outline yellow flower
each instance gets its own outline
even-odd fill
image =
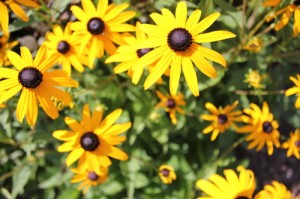
[[[243,49],[246,50],[256,53],[260,51],[261,51],[261,50],[263,47],[263,41],[259,38],[256,37],[252,39],[244,46],[243,45]]]
[[[169,165],[161,165],[159,168],[159,176],[163,183],[167,184],[171,184],[172,182],[172,181],[176,180],[176,174],[173,167]]]
[[[266,77],[266,75],[261,75],[258,70],[255,70],[249,69],[247,74],[245,74],[245,78],[244,82],[247,83],[248,83],[249,87],[252,87],[257,89],[261,89],[265,87],[265,86],[262,82]]]
[[[158,96],[161,101],[156,105],[156,108],[165,108],[165,111],[168,113],[172,123],[174,124],[178,124],[177,123],[176,113],[178,112],[182,114],[184,114],[184,112],[181,108],[180,106],[185,105],[184,97],[181,93],[177,95],[173,96],[169,95],[170,94],[163,95],[160,91],[156,91],[157,96]]]
[[[194,69],[194,64],[202,72],[209,77],[213,78],[217,76],[216,69],[206,60],[208,59],[218,63],[223,66],[227,65],[226,61],[222,55],[217,52],[197,44],[217,41],[235,37],[233,33],[226,31],[215,31],[207,33],[203,33],[207,28],[211,26],[220,15],[217,11],[199,22],[201,11],[197,10],[193,11],[187,20],[187,9],[186,2],[181,1],[177,6],[175,16],[167,9],[161,9],[162,14],[154,13],[150,15],[150,16],[157,25],[143,24],[140,25],[140,29],[148,35],[149,35],[149,39],[140,43],[140,48],[154,48],[152,51],[140,58],[137,64],[133,67],[133,71],[138,71],[140,67],[143,67],[157,62],[154,69],[147,78],[144,84],[144,88],[147,89],[157,81],[165,72],[170,67],[170,91],[171,95],[176,95],[181,73],[181,70],[193,95],[198,96],[199,94],[198,82],[196,73]]]
[[[11,64],[7,57],[7,52],[9,51],[18,44],[18,41],[8,42],[9,38],[8,36],[2,35],[4,36],[0,36],[0,67],[2,66],[6,66]]]
[[[297,99],[295,103],[295,107],[298,108],[300,108],[300,74],[297,74],[297,79],[294,77],[290,76],[290,80],[295,84],[295,86],[286,90],[285,95],[288,96],[296,94],[297,95]]]
[[[264,190],[260,191],[255,197],[254,199],[292,199],[292,196],[290,191],[288,190],[287,189],[285,185],[276,181],[273,181],[271,185],[269,184],[264,186]]]
[[[89,65],[93,65],[92,63],[96,57],[100,58],[104,55],[104,50],[110,54],[113,54],[116,48],[113,42],[117,44],[123,44],[124,42],[121,35],[120,36],[119,32],[135,31],[135,27],[131,25],[123,23],[135,16],[135,12],[129,11],[121,12],[129,6],[129,4],[125,3],[118,5],[112,4],[108,4],[108,0],[99,0],[96,9],[91,0],[82,0],[81,2],[83,10],[77,6],[72,6],[71,10],[76,17],[80,20],[71,24],[71,30],[74,30],[79,36],[81,42],[80,53],[88,44],[90,49],[88,55]]]
[[[123,132],[128,130],[131,126],[130,122],[114,125],[115,121],[120,117],[122,110],[118,109],[109,114],[104,120],[102,108],[97,107],[91,116],[88,104],[85,104],[82,113],[82,119],[79,124],[75,119],[68,117],[65,118],[65,123],[69,126],[71,130],[58,130],[53,133],[53,137],[66,142],[58,147],[58,152],[66,152],[71,151],[66,160],[67,167],[79,159],[78,167],[94,171],[98,173],[100,172],[100,167],[105,167],[110,166],[111,162],[108,156],[120,160],[127,160],[128,158],[126,153],[114,146],[126,141],[126,136],[120,136]]]
[[[87,62],[87,58],[78,53],[79,47],[81,43],[81,42],[76,36],[70,29],[70,24],[68,24],[63,32],[62,28],[56,24],[53,28],[53,32],[49,33],[46,35],[47,41],[43,42],[48,48],[49,57],[50,56],[54,56],[58,59],[58,63],[62,65],[62,69],[68,72],[69,76],[71,75],[71,65],[78,71],[83,73],[84,69],[83,65],[84,61]]]
[[[293,155],[298,159],[300,159],[300,129],[296,129],[294,133],[290,133],[290,137],[288,141],[287,141],[282,144],[282,148],[287,149],[287,156],[289,157]]]
[[[294,13],[294,17],[293,34],[294,37],[298,36],[300,32],[300,7],[293,3],[268,16],[267,17],[267,22],[268,22],[275,18],[279,15],[281,15],[281,17],[277,23],[276,24],[274,29],[277,31],[281,30],[283,27],[287,25],[291,18],[293,13]],[[273,7],[274,6],[278,6],[281,2],[281,0],[269,0],[263,3],[263,5],[267,7],[269,6]]]
[[[38,8],[39,6],[37,3],[31,0],[1,0],[0,3],[0,25],[2,28],[3,31],[7,36],[9,33],[8,27],[9,23],[9,14],[7,6],[8,5],[13,12],[20,18],[24,21],[27,22],[29,19],[26,15],[22,8],[18,3],[26,6],[34,8]]]
[[[274,151],[273,145],[278,148],[280,146],[279,139],[279,131],[277,130],[279,126],[276,120],[274,120],[273,115],[269,110],[268,104],[265,101],[263,104],[262,110],[255,104],[251,103],[250,108],[244,109],[244,113],[248,114],[243,116],[243,120],[247,125],[238,129],[238,132],[243,133],[251,133],[246,138],[246,140],[252,142],[248,145],[248,149],[251,149],[255,147],[257,151],[261,150],[266,144],[267,150],[269,155],[273,154],[273,149]]]
[[[4,78],[4,80],[0,81],[0,93],[1,91],[0,103],[4,102],[16,94],[21,91],[20,98],[18,102],[16,113],[17,120],[21,123],[26,114],[28,125],[35,125],[38,113],[38,105],[40,105],[46,113],[49,116],[53,119],[58,118],[58,112],[55,106],[51,100],[51,97],[55,97],[67,104],[72,102],[71,96],[68,93],[57,88],[58,86],[75,87],[79,86],[77,82],[68,77],[67,72],[55,70],[47,71],[52,67],[56,60],[52,57],[46,57],[47,51],[46,47],[42,46],[38,51],[34,61],[28,48],[25,47],[21,47],[21,56],[10,50],[7,54],[10,61],[15,67],[17,70],[1,67],[0,70],[0,78]]]
[[[100,168],[100,172],[98,173],[94,171],[85,169],[77,168],[75,169],[71,169],[72,172],[76,174],[75,175],[71,180],[70,182],[72,183],[76,183],[83,182],[79,185],[78,190],[83,190],[83,193],[86,194],[91,186],[96,186],[105,182],[106,181],[107,181],[108,170],[109,169],[101,167],[103,168]]]
[[[122,35],[125,42],[126,43],[118,47],[114,54],[107,58],[105,62],[107,63],[116,62],[122,62],[114,68],[114,72],[117,74],[128,70],[132,77],[132,81],[135,85],[136,84],[138,83],[144,70],[144,67],[140,67],[136,70],[132,72],[132,67],[136,64],[140,57],[144,56],[146,54],[152,50],[152,48],[139,48],[141,42],[145,41],[147,38],[145,34],[139,29],[140,23],[137,23],[136,26],[136,37],[135,37],[128,33],[125,33]]]
[[[4,104],[0,104],[0,108],[5,108],[7,106]]]
[[[222,133],[226,130],[230,128],[231,126],[237,129],[238,128],[235,124],[234,122],[241,121],[242,121],[241,117],[242,113],[241,111],[233,111],[236,107],[238,105],[238,101],[236,101],[231,105],[229,105],[224,108],[221,107],[217,108],[211,103],[209,102],[205,104],[205,107],[213,114],[202,114],[201,117],[204,120],[212,121],[212,123],[202,131],[205,134],[212,132],[211,139],[211,141],[214,141],[220,133]]]
[[[207,180],[200,179],[196,182],[196,186],[204,192],[206,196],[202,197],[198,197],[197,199],[233,199],[244,198],[251,199],[256,186],[255,177],[253,172],[240,166],[236,169],[239,171],[239,174],[235,173],[235,171],[231,169],[225,169],[224,172],[225,178],[219,175],[214,174]]]

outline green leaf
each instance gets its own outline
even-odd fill
[[[13,176],[13,180],[12,195],[13,198],[16,198],[17,195],[22,193],[24,192],[24,188],[25,186],[28,182],[30,178],[30,177],[35,170],[35,168],[29,165],[23,165],[22,167],[16,168]]]

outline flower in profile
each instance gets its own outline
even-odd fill
[[[43,42],[48,48],[49,57],[50,56],[54,56],[58,59],[58,63],[62,65],[62,69],[68,72],[69,76],[71,76],[71,66],[73,66],[77,71],[82,72],[84,71],[84,68],[82,64],[85,59],[87,63],[87,58],[78,53],[79,47],[81,43],[81,42],[77,37],[70,29],[70,24],[68,24],[65,28],[64,32],[61,27],[57,25],[56,24],[53,28],[53,32],[50,32],[46,34],[47,41]]]
[[[222,107],[216,108],[212,103],[208,102],[205,105],[206,109],[208,109],[211,114],[202,114],[201,117],[204,121],[205,120],[213,122],[203,130],[203,133],[206,134],[212,132],[211,139],[211,141],[214,141],[220,133],[224,133],[223,132],[233,126],[236,130],[238,128],[235,124],[234,122],[242,121],[242,112],[240,111],[234,111],[234,110],[238,104],[238,101],[236,101],[231,105],[229,105],[224,108]]]
[[[101,58],[104,53],[104,49],[108,54],[113,54],[116,49],[114,43],[119,44],[123,44],[124,42],[120,33],[121,32],[135,31],[135,27],[129,24],[125,24],[125,22],[134,17],[136,12],[132,11],[124,11],[130,4],[125,3],[118,5],[108,3],[108,0],[99,0],[98,2],[97,9],[94,5],[91,0],[82,0],[81,2],[83,10],[77,6],[72,6],[71,9],[72,13],[80,20],[71,24],[71,30],[74,30],[79,37],[78,37],[81,41],[81,46],[79,51],[82,52],[85,47],[89,45],[89,49],[88,57],[89,65],[93,65],[92,63],[96,57]]]
[[[153,49],[151,48],[139,48],[141,42],[145,41],[147,38],[145,34],[139,29],[140,24],[139,21],[136,25],[136,35],[135,37],[129,33],[125,33],[122,35],[125,42],[126,43],[118,47],[114,54],[107,58],[105,62],[107,63],[116,62],[121,62],[114,68],[114,72],[118,74],[119,73],[121,73],[128,70],[132,77],[132,81],[135,85],[136,84],[138,83],[140,79],[145,67],[140,67],[136,69],[138,70],[132,71],[132,67],[136,64],[139,59],[140,58],[151,51]]]
[[[298,159],[300,159],[300,129],[296,129],[294,133],[290,133],[290,137],[287,141],[282,144],[282,148],[287,149],[287,156],[289,157],[293,155]]]
[[[297,99],[295,103],[295,107],[298,108],[300,108],[300,74],[297,74],[297,79],[294,77],[290,76],[290,80],[295,84],[295,86],[286,90],[285,95],[288,96],[296,94],[297,95]]]
[[[163,183],[167,184],[171,184],[175,179],[176,181],[176,174],[173,167],[169,165],[161,165],[159,168],[159,176]]]
[[[99,173],[97,173],[94,171],[80,168],[72,169],[71,170],[75,175],[71,180],[70,182],[73,183],[77,183],[81,182],[81,183],[78,188],[78,190],[83,190],[83,193],[86,194],[91,186],[96,186],[105,182],[106,180],[107,182],[108,169],[106,168],[101,167]]]
[[[245,78],[244,82],[248,84],[249,87],[252,87],[257,89],[261,89],[265,87],[266,86],[262,83],[263,81],[266,77],[266,75],[261,75],[258,70],[254,70],[250,69],[249,68],[248,73],[245,74]]]
[[[292,196],[290,191],[288,190],[287,189],[285,185],[276,181],[271,182],[273,183],[264,186],[264,189],[257,194],[256,195],[254,199],[292,199]]]
[[[260,52],[263,47],[263,41],[259,38],[256,37],[252,39],[244,46],[243,47],[244,50],[247,50],[255,53]]]
[[[244,109],[244,113],[247,114],[242,116],[243,122],[248,124],[238,129],[238,132],[243,133],[251,133],[246,137],[246,141],[252,142],[248,145],[248,149],[256,148],[257,151],[261,150],[266,144],[267,147],[268,155],[272,155],[274,149],[273,145],[278,148],[280,146],[279,139],[279,133],[278,128],[279,126],[276,120],[274,120],[273,114],[269,110],[268,104],[265,101],[261,110],[256,104],[251,103],[249,108]]]
[[[172,123],[174,124],[178,124],[177,123],[176,113],[178,112],[182,114],[184,114],[184,112],[181,108],[180,106],[182,106],[186,104],[185,100],[184,102],[184,97],[181,93],[177,95],[173,96],[168,94],[165,95],[159,91],[156,91],[157,96],[158,96],[161,101],[156,105],[156,108],[164,108],[167,113],[168,113]]]
[[[9,38],[9,37],[5,35],[1,35],[3,36],[0,36],[0,67],[2,66],[6,66],[11,64],[9,60],[8,61],[7,52],[9,51],[18,44],[18,41],[8,42]]]
[[[266,21],[268,22],[272,20],[278,16],[279,15],[281,15],[281,17],[276,24],[274,29],[277,31],[281,30],[281,29],[287,25],[291,18],[293,13],[294,13],[294,17],[293,34],[294,37],[298,36],[300,32],[300,7],[297,5],[299,4],[295,2],[281,9],[274,13],[271,13],[271,15],[267,16]],[[265,2],[262,4],[266,7],[271,7],[278,6],[281,2],[283,0],[269,0]]]
[[[38,8],[39,6],[37,3],[32,0],[1,0],[0,3],[0,25],[2,28],[3,31],[7,36],[9,33],[8,27],[9,23],[9,13],[7,5],[8,5],[13,12],[20,18],[24,21],[27,22],[29,19],[26,14],[22,8],[19,4],[33,8]]]
[[[17,70],[1,67],[0,70],[0,78],[4,78],[0,83],[0,93],[1,91],[0,103],[1,103],[9,99],[21,91],[21,92],[16,111],[16,116],[18,121],[21,122],[25,116],[29,125],[35,125],[38,113],[38,105],[40,105],[48,116],[54,119],[58,117],[58,112],[50,98],[55,97],[67,104],[72,102],[71,96],[68,93],[57,88],[62,86],[67,87],[77,87],[78,83],[69,77],[65,71],[52,70],[48,71],[54,64],[56,60],[52,57],[47,57],[47,49],[43,45],[38,51],[34,60],[32,59],[32,55],[27,47],[21,47],[21,56],[14,52],[10,51],[7,54],[8,58]]]
[[[175,16],[167,9],[161,9],[162,14],[154,13],[150,15],[150,16],[157,25],[143,24],[140,25],[140,29],[148,35],[149,35],[149,39],[140,43],[140,48],[154,48],[152,51],[140,58],[137,64],[133,67],[133,71],[140,70],[139,68],[155,63],[155,68],[148,76],[144,84],[144,88],[147,89],[157,81],[165,72],[170,67],[170,91],[171,95],[176,95],[181,73],[182,70],[189,88],[195,97],[199,95],[198,81],[194,68],[194,65],[202,72],[209,77],[213,78],[217,76],[215,68],[206,60],[209,59],[225,67],[227,64],[223,56],[217,52],[197,44],[218,41],[234,37],[236,35],[227,31],[214,31],[207,33],[203,33],[206,29],[212,25],[220,15],[220,13],[216,12],[206,17],[206,18],[199,22],[201,11],[197,10],[193,11],[187,20],[187,9],[186,2],[182,1],[177,5]]]
[[[53,132],[53,137],[66,142],[58,147],[58,152],[70,152],[66,160],[67,167],[79,159],[78,167],[94,171],[99,173],[101,167],[107,167],[112,163],[108,157],[108,156],[120,160],[127,160],[128,158],[127,154],[115,146],[125,141],[127,136],[121,136],[119,135],[128,130],[131,126],[130,122],[119,124],[114,124],[121,114],[123,110],[118,109],[109,114],[104,120],[103,117],[103,109],[98,106],[91,116],[88,104],[85,104],[82,112],[82,118],[80,123],[74,119],[69,117],[65,117],[65,123],[69,126],[71,130],[58,130]]]
[[[230,169],[225,169],[224,172],[225,178],[217,174],[213,174],[208,180],[201,179],[196,182],[196,186],[205,193],[206,196],[196,198],[199,199],[251,199],[253,195],[256,185],[255,177],[253,171],[246,169],[240,165],[237,169],[239,173],[238,175],[234,170]]]

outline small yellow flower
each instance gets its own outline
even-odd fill
[[[98,173],[95,171],[84,169],[79,168],[73,169],[70,170],[74,173],[75,173],[75,175],[71,180],[70,182],[73,183],[77,183],[81,182],[81,183],[78,188],[78,190],[83,190],[83,193],[86,194],[91,186],[96,186],[105,182],[106,180],[107,182],[108,169],[106,168],[101,167]]]
[[[290,76],[290,80],[295,84],[295,86],[286,90],[285,95],[288,96],[296,94],[297,95],[297,99],[295,103],[295,107],[298,108],[300,108],[300,74],[297,74],[297,79],[294,77]]]
[[[206,196],[202,197],[198,197],[197,199],[252,199],[253,193],[255,189],[256,185],[255,177],[253,171],[246,169],[240,165],[237,169],[240,173],[238,175],[233,169],[228,169],[224,170],[225,178],[219,175],[214,174],[207,180],[200,179],[196,182],[196,186],[204,192]]]
[[[287,156],[289,157],[293,155],[298,159],[300,159],[300,129],[296,129],[294,133],[290,133],[290,137],[289,140],[288,140],[282,144],[282,148],[287,149]]]
[[[211,103],[209,102],[205,104],[205,107],[213,114],[202,114],[201,117],[203,120],[207,120],[213,122],[203,130],[203,133],[206,134],[212,132],[211,139],[211,141],[214,141],[220,133],[222,133],[226,130],[230,128],[231,126],[235,128],[235,129],[239,128],[235,125],[235,123],[233,122],[242,121],[241,117],[242,113],[241,111],[233,111],[236,107],[238,105],[238,101],[236,101],[231,105],[229,105],[224,108],[221,107],[217,108]]]
[[[248,73],[245,74],[245,78],[244,82],[247,83],[248,83],[249,87],[252,87],[257,89],[261,89],[265,87],[265,86],[262,82],[266,77],[266,75],[261,75],[258,70],[255,70],[249,69]]]
[[[11,63],[8,58],[7,56],[7,52],[9,51],[18,44],[18,41],[8,42],[9,38],[8,36],[2,35],[4,36],[0,36],[0,67],[2,66],[6,66],[11,64]]]
[[[161,179],[163,183],[167,184],[171,184],[172,182],[173,181],[177,179],[176,174],[173,167],[169,165],[161,165],[159,168],[159,176]]]
[[[158,96],[161,101],[156,105],[156,108],[165,108],[165,111],[168,113],[172,123],[174,124],[178,124],[177,123],[176,113],[178,112],[182,114],[184,114],[184,112],[181,108],[180,106],[182,106],[186,104],[185,100],[184,102],[184,97],[181,93],[177,95],[173,96],[168,94],[164,95],[159,91],[156,91],[157,96]]]
[[[246,141],[252,142],[248,145],[248,149],[256,148],[257,151],[261,150],[266,144],[269,156],[273,154],[274,149],[273,145],[278,148],[280,146],[279,137],[279,133],[278,128],[279,126],[276,120],[274,120],[273,114],[269,110],[268,104],[265,101],[261,110],[256,104],[251,103],[249,108],[244,109],[244,112],[248,115],[244,115],[242,119],[247,125],[242,127],[237,131],[240,133],[248,133],[250,134],[246,137]]]
[[[288,190],[287,189],[285,185],[276,181],[271,182],[273,183],[264,186],[264,190],[260,191],[255,197],[254,199],[292,199],[292,196],[290,191]]]
[[[256,53],[260,51],[261,51],[261,50],[263,47],[263,41],[259,38],[256,37],[252,39],[244,46],[243,45],[243,49],[246,50]]]

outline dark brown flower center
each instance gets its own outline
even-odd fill
[[[218,122],[219,124],[223,124],[227,123],[228,119],[228,118],[226,114],[219,114],[218,117]]]
[[[298,141],[295,141],[295,145],[296,147],[300,147],[300,140],[296,140]]]
[[[151,51],[152,50],[154,49],[152,48],[141,48],[143,49],[138,49],[136,52],[138,57],[140,58]]]
[[[67,53],[70,49],[70,44],[66,41],[63,40],[59,42],[57,46],[57,51],[63,54]]]
[[[18,77],[19,82],[23,87],[30,88],[35,88],[39,86],[39,85],[42,81],[43,75],[39,70],[34,67],[25,67],[19,72]]]
[[[272,122],[265,122],[261,125],[263,126],[263,131],[266,133],[271,133],[273,131],[273,127],[271,123]]]
[[[244,196],[237,196],[239,197],[235,197],[235,199],[250,199],[248,197]]]
[[[161,173],[164,177],[168,177],[170,172],[170,170],[168,169],[163,169],[160,171]]]
[[[176,103],[175,100],[171,99],[168,99],[166,103],[167,108],[168,108],[172,109],[176,107]]]
[[[98,181],[96,180],[100,177],[94,172],[89,172],[87,177],[88,177],[89,180],[94,181]]]
[[[90,33],[94,35],[97,35],[103,33],[104,29],[105,29],[105,25],[102,19],[98,18],[99,17],[96,17],[92,18],[88,21],[87,28]]]
[[[295,0],[293,4],[297,6],[300,5],[300,0]]]
[[[187,29],[181,28],[174,28],[168,35],[167,42],[170,48],[174,50],[175,51],[184,51],[188,49],[191,46],[192,42],[192,37],[191,33],[186,30]]]
[[[94,151],[100,144],[100,142],[97,135],[92,132],[87,132],[83,134],[80,139],[80,143],[82,148],[87,151]]]

